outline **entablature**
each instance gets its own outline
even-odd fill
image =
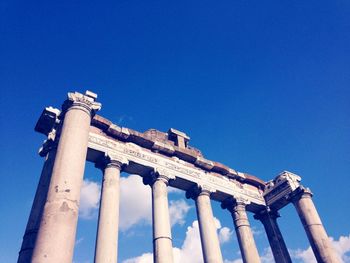
[[[124,168],[124,172],[138,174],[144,177],[148,176],[152,171],[170,178],[169,185],[182,190],[187,191],[196,186],[212,189],[212,199],[219,201],[223,201],[230,197],[241,199],[249,200],[251,210],[256,211],[265,206],[265,201],[262,194],[263,190],[253,185],[242,182],[215,172],[211,172],[198,167],[194,164],[183,160],[175,156],[170,157],[140,146],[134,143],[130,142],[121,141],[104,134],[96,128],[92,127],[89,135],[88,152],[87,161],[97,162],[106,152],[116,155],[120,155],[128,160],[129,165]]]
[[[294,192],[301,187],[300,180],[301,182],[301,177],[293,173],[286,171],[281,172],[276,178],[266,183],[266,185],[264,193],[264,197],[267,205],[272,209],[277,211],[285,206],[290,203],[290,199]]]

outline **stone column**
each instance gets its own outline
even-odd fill
[[[173,263],[173,252],[171,230],[168,205],[167,189],[169,178],[165,176],[157,174],[153,174],[149,177],[144,177],[144,184],[150,184],[152,189],[152,208],[153,230],[153,255],[155,263]]]
[[[281,232],[277,223],[277,218],[280,217],[279,213],[276,211],[271,211],[265,210],[255,215],[254,218],[260,220],[263,224],[268,238],[273,255],[276,262],[281,263],[292,263],[287,247],[285,243]]]
[[[223,261],[218,237],[215,224],[211,205],[210,194],[211,194],[210,190],[201,188],[196,188],[191,191],[186,193],[186,196],[195,200],[201,240],[202,250],[204,262],[209,263],[222,263]]]
[[[328,236],[324,228],[320,218],[312,200],[312,195],[311,190],[301,187],[296,190],[296,192],[292,198],[293,203],[297,211],[305,230],[311,246],[315,255],[317,262],[332,263],[340,263],[334,251]]]
[[[120,158],[116,158],[110,155],[105,158],[101,164],[99,164],[104,171],[101,196],[96,243],[95,252],[95,263],[117,263],[118,239],[119,211],[119,182],[121,169],[124,162]]]
[[[255,243],[248,219],[246,211],[246,203],[241,200],[233,200],[227,203],[223,203],[223,208],[227,208],[231,213],[235,227],[236,232],[242,256],[243,262],[246,263],[261,263],[259,256]]]
[[[40,223],[49,187],[52,171],[53,166],[56,154],[57,146],[55,142],[51,139],[48,139],[44,144],[39,154],[42,156],[46,155],[44,164],[39,181],[30,213],[25,232],[20,252],[19,251],[18,263],[26,263],[31,261],[34,247],[36,241]]]
[[[33,253],[32,262],[37,263],[49,262],[52,263],[64,263],[72,262],[75,239],[79,205],[81,184],[82,184],[86,158],[89,132],[92,114],[100,108],[100,104],[95,102],[96,95],[87,91],[86,96],[79,93],[68,93],[68,99],[63,106],[65,114],[59,140],[57,151],[47,198],[41,221],[37,239]]]

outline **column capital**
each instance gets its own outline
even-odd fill
[[[169,176],[165,174],[160,174],[155,168],[155,170],[150,172],[148,175],[144,176],[143,177],[143,183],[144,185],[148,185],[152,186],[155,182],[159,180],[162,181],[168,186],[169,182],[169,180],[174,179],[173,177],[169,177]]]
[[[272,210],[268,207],[265,208],[267,209],[264,209],[258,212],[254,215],[254,219],[258,220],[262,222],[270,218],[274,220],[275,220],[280,217],[280,215],[278,211],[274,210]]]
[[[98,95],[90,91],[86,91],[85,94],[83,94],[76,92],[69,92],[67,96],[67,100],[63,103],[62,109],[66,112],[72,109],[76,109],[81,110],[92,116],[99,110],[101,109],[101,103],[96,102],[97,96]]]
[[[215,190],[205,185],[196,185],[186,191],[186,197],[187,199],[191,199],[195,200],[198,196],[202,195],[206,195],[210,197],[213,192],[215,192]]]
[[[245,211],[246,204],[247,206],[250,202],[249,200],[241,197],[233,198],[235,197],[230,197],[226,199],[221,203],[221,205],[222,209],[226,209],[230,211],[232,213],[238,208],[244,209]]]
[[[290,201],[294,203],[301,199],[302,198],[312,198],[313,194],[310,189],[303,186],[300,186],[290,194],[289,199]]]
[[[129,164],[128,160],[124,157],[113,153],[105,153],[105,154],[99,161],[95,163],[95,167],[99,168],[99,169],[103,170],[108,167],[115,167],[121,170],[127,165]]]

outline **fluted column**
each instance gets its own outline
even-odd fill
[[[173,252],[171,230],[168,203],[168,194],[167,189],[169,178],[166,176],[160,175],[156,173],[152,173],[152,175],[148,177],[144,177],[144,183],[151,185],[152,193],[152,209],[153,231],[153,255],[155,263],[173,263]]]
[[[317,262],[324,263],[336,263],[340,262],[335,254],[335,253],[328,236],[324,228],[320,218],[312,200],[312,194],[310,190],[300,187],[294,195],[292,199],[294,205],[297,211],[305,230],[311,246],[317,260]]]
[[[254,239],[248,219],[246,211],[246,202],[239,200],[230,200],[230,201],[223,203],[223,208],[227,208],[231,213],[235,227],[236,232],[242,256],[243,262],[246,263],[260,263],[260,259],[259,256]]]
[[[210,196],[211,192],[207,189],[200,188],[196,188],[186,193],[186,196],[195,200],[201,240],[203,257],[205,263],[222,263],[223,261],[220,246],[213,215],[211,204]]]
[[[272,211],[264,210],[253,217],[259,220],[263,223],[270,245],[275,261],[279,263],[290,263],[292,262],[286,245],[281,232],[277,223],[277,218],[280,217],[279,213],[276,211]]]
[[[98,226],[95,251],[95,263],[116,263],[118,254],[118,237],[119,215],[119,190],[120,186],[119,183],[121,168],[126,162],[119,158],[112,155],[107,155],[101,163],[96,166],[101,166],[104,172],[103,177],[100,206],[99,213]]]
[[[42,216],[51,178],[52,170],[56,154],[57,146],[52,139],[48,139],[44,144],[40,154],[45,156],[45,160],[39,181],[33,202],[31,210],[27,224],[20,252],[19,251],[18,263],[26,263],[31,261],[34,247],[36,242],[38,232],[40,223]]]
[[[75,239],[80,197],[80,191],[83,178],[88,142],[89,131],[92,114],[101,107],[95,101],[96,95],[87,91],[86,96],[79,93],[68,93],[68,99],[63,107],[65,113],[59,141],[46,203],[41,221],[37,239],[33,254],[32,262],[37,263],[49,262],[52,263],[64,263],[72,262]]]

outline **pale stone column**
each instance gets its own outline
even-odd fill
[[[18,263],[26,263],[31,261],[34,247],[36,241],[40,223],[42,216],[51,178],[52,170],[56,154],[57,146],[53,140],[50,139],[45,142],[41,151],[39,155],[46,155],[45,160],[39,181],[35,195],[30,214],[27,224],[20,252],[19,251]]]
[[[113,158],[113,156],[109,155],[104,159],[102,164],[99,164],[104,171],[102,187],[97,233],[95,253],[95,263],[116,263],[118,254],[118,236],[119,214],[119,190],[120,186],[119,184],[120,174],[123,163],[120,159]]]
[[[245,206],[246,206],[246,202],[239,200],[232,200],[229,202],[223,203],[222,206],[223,208],[227,208],[231,213],[235,227],[236,232],[242,256],[243,263],[261,263],[259,256],[255,243],[251,229],[248,219]]]
[[[153,230],[153,255],[155,263],[173,263],[173,252],[171,230],[169,214],[168,201],[168,196],[167,189],[169,178],[165,176],[157,174],[153,174],[152,176],[148,177],[144,177],[144,184],[150,184],[152,189],[152,208]]]
[[[293,203],[297,211],[305,230],[311,246],[315,255],[317,262],[332,263],[338,263],[340,262],[335,253],[328,236],[324,228],[320,218],[317,211],[311,198],[312,194],[310,190],[300,187],[297,191],[292,198]]]
[[[92,114],[100,108],[100,104],[95,102],[96,95],[89,92],[84,95],[77,93],[68,93],[68,99],[64,105],[65,116],[63,122],[50,184],[47,198],[31,262],[38,263],[48,262],[53,263],[64,263],[72,262],[76,231],[81,186],[83,179],[88,142],[89,131]]]
[[[186,193],[186,196],[195,200],[200,233],[202,249],[203,256],[204,262],[209,263],[222,263],[223,261],[218,237],[215,224],[211,205],[210,194],[211,194],[210,190],[201,188],[199,189],[195,189]]]
[[[277,223],[277,218],[280,217],[279,212],[265,210],[255,215],[254,218],[261,221],[263,224],[268,238],[273,255],[276,262],[281,263],[290,263],[292,262],[286,245],[281,232]]]

